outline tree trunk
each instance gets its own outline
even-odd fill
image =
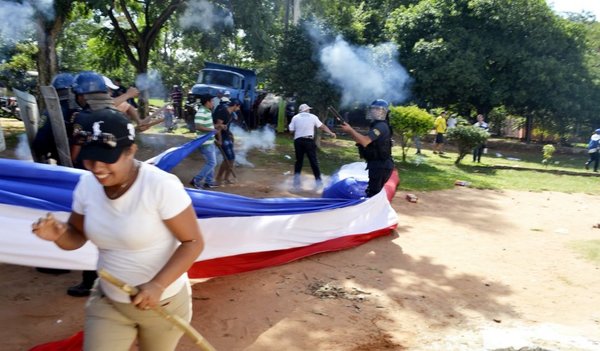
[[[38,24],[37,35],[38,47],[39,49],[37,58],[38,82],[38,86],[46,86],[51,84],[52,79],[58,72],[58,60],[56,48],[56,39],[62,30],[64,23],[64,17],[57,15],[54,17],[53,21],[47,21],[44,14],[39,13],[36,15]],[[44,109],[44,100],[38,97],[40,109]]]
[[[532,115],[528,113],[526,116],[525,130],[524,141],[527,143],[531,143],[531,138],[533,126],[533,117]]]
[[[148,65],[150,53],[150,47],[148,47],[147,43],[142,40],[138,43],[139,50],[138,51],[139,55],[138,66],[134,68],[136,68],[136,72],[138,76],[142,74],[146,74],[148,71]],[[143,90],[145,91],[141,91],[138,100],[138,111],[142,119],[146,118],[149,114],[149,97],[148,90]]]
[[[114,0],[104,13],[108,16],[113,26],[115,33],[122,44],[126,56],[129,61],[134,67],[138,76],[147,73],[150,52],[160,32],[162,27],[171,16],[175,10],[181,6],[184,2],[183,0],[170,0],[168,4],[163,4],[164,8],[156,17],[149,18],[150,11],[149,7],[154,6],[151,1],[146,1],[142,2],[144,7],[138,15],[142,17],[141,21],[131,14],[129,9],[125,0]],[[141,91],[140,96],[139,114],[144,118],[148,115],[148,97],[147,92]],[[127,31],[121,26],[121,22],[117,19],[117,15],[114,11],[117,6],[123,13],[123,17],[127,20],[129,28]],[[138,22],[144,23],[142,29],[138,28]],[[134,38],[130,40],[132,33]],[[132,50],[132,45],[136,50]]]

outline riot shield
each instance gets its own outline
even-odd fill
[[[0,152],[6,150],[6,144],[4,136],[4,134],[1,124],[0,127]]]
[[[55,89],[53,86],[39,86],[46,105],[48,113],[48,117],[52,127],[53,134],[59,157],[59,163],[64,166],[73,167],[72,163],[69,144],[65,124],[59,99]]]
[[[32,146],[35,137],[37,133],[39,121],[39,111],[37,102],[34,96],[30,94],[13,88],[13,92],[15,93],[20,111],[19,112],[21,118],[24,123],[28,142],[32,157],[35,162],[40,162],[41,160],[36,156]]]

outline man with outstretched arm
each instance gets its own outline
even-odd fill
[[[379,99],[372,102],[367,111],[367,119],[372,120],[368,134],[364,135],[358,132],[345,122],[340,126],[342,130],[350,135],[357,144],[360,157],[366,159],[369,178],[369,182],[366,191],[367,197],[371,197],[379,193],[390,176],[394,167],[394,165],[391,153],[392,142],[391,138],[392,132],[387,120],[389,109],[389,105],[387,101]]]

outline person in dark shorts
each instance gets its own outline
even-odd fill
[[[434,127],[436,134],[433,153],[436,154],[440,153],[440,155],[444,154],[443,148],[445,141],[444,134],[446,133],[447,127],[446,121],[447,117],[447,112],[443,111],[434,121]]]
[[[216,177],[215,176],[217,184],[230,184],[235,182],[231,177],[235,177],[234,172],[235,157],[234,146],[234,136],[230,129],[232,118],[232,114],[240,109],[240,102],[236,98],[230,101],[219,105],[215,110],[213,114],[213,118],[215,129],[219,131],[216,136],[215,142],[218,148],[224,156],[224,160],[219,167]]]

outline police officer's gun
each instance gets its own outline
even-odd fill
[[[335,119],[341,124],[347,123],[338,112],[336,109],[331,106],[328,106],[328,111],[330,111]]]

